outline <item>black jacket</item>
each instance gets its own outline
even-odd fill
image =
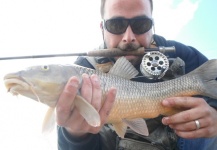
[[[61,150],[114,150],[115,148],[117,137],[116,133],[114,133],[111,129],[106,126],[105,126],[100,133],[96,134],[90,134],[84,139],[76,139],[69,135],[63,127],[58,127],[58,149]],[[154,35],[154,42],[155,40],[157,46],[175,46],[176,50],[176,53],[172,53],[168,54],[170,58],[174,58],[179,57],[185,62],[185,73],[187,73],[191,71],[199,66],[208,60],[206,57],[193,47],[187,46],[175,41],[166,40],[166,39],[160,36],[156,35]],[[89,68],[93,68],[93,66],[89,63],[85,57],[79,57],[76,61],[75,63],[79,65],[84,66]],[[206,97],[207,102],[212,106],[217,108],[217,102],[214,100],[207,98]],[[148,80],[145,80],[141,79],[140,82],[145,82]],[[162,125],[160,120],[158,125]]]

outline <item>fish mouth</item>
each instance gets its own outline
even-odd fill
[[[16,74],[9,74],[5,75],[4,79],[4,83],[8,92],[12,93],[14,95],[19,95],[19,91],[22,90],[22,91],[25,90],[30,90],[30,85],[22,78]]]

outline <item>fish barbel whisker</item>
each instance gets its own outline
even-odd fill
[[[35,91],[32,85],[30,85],[30,89],[35,96],[36,96],[37,100],[37,101],[41,103],[41,101],[38,95]]]
[[[23,82],[23,80],[15,79],[17,78],[13,79],[9,78],[10,79],[5,79],[5,84],[8,90],[8,92],[10,92],[14,95],[18,95],[21,93],[17,92],[17,89],[29,90],[33,91],[32,92],[36,97],[38,102],[41,102],[39,97],[37,93],[35,91],[32,84],[30,82],[30,84],[27,82]]]

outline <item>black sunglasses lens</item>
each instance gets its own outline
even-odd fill
[[[128,26],[128,20],[124,19],[109,19],[111,20],[107,20],[105,23],[106,30],[110,32],[110,33],[117,34],[123,34],[126,30]]]
[[[130,26],[131,24],[132,31],[136,34],[141,34],[145,33],[151,29],[152,27],[152,20],[148,18],[140,18],[142,19],[138,19],[132,20]]]

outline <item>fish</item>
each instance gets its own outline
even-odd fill
[[[14,95],[21,95],[29,98],[41,103],[48,105],[49,109],[44,119],[43,128],[44,131],[48,130],[55,121],[51,121],[54,115],[56,105],[61,94],[66,84],[70,77],[75,76],[79,79],[79,84],[82,85],[82,74],[86,73],[86,74],[90,75],[94,74],[98,75],[102,92],[102,104],[105,100],[105,95],[111,87],[115,87],[117,91],[114,104],[108,118],[107,122],[116,132],[119,136],[124,138],[124,136],[128,127],[139,134],[147,136],[149,134],[145,119],[150,118],[154,118],[160,115],[164,115],[166,116],[174,114],[183,110],[175,108],[171,108],[163,107],[161,103],[164,99],[171,97],[190,96],[203,95],[217,100],[217,59],[213,59],[206,62],[202,65],[191,72],[175,79],[162,82],[152,83],[145,83],[133,81],[130,80],[138,75],[138,72],[132,64],[124,57],[120,57],[113,66],[108,73],[104,73],[98,70],[88,68],[74,64],[68,65],[52,64],[31,66],[25,69],[15,72],[9,73],[4,76],[4,83],[7,91]],[[92,105],[87,102],[80,94],[78,90],[74,103],[75,108],[79,110],[80,114],[84,117],[88,124],[95,127],[100,126],[100,118],[99,114]]]

